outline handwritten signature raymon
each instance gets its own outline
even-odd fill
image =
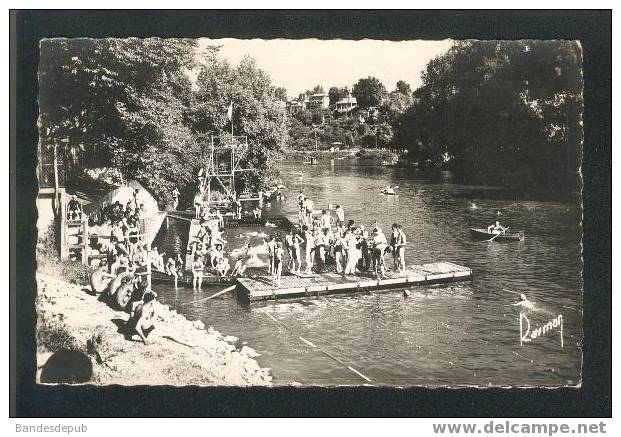
[[[520,313],[520,343],[521,347],[525,342],[530,342],[540,337],[548,334],[558,329],[560,336],[560,342],[562,348],[563,346],[563,316],[559,315],[543,325],[533,329],[531,329],[531,324],[526,314],[521,312]]]

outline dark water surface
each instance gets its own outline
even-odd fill
[[[182,305],[218,291],[218,287],[209,287],[198,293],[186,288],[156,287],[164,303],[171,304],[190,319],[198,319],[227,335],[237,336],[259,352],[259,364],[272,368],[276,384],[293,383],[331,385],[366,383],[363,379],[346,366],[351,366],[379,385],[510,385],[514,386],[576,384],[580,380],[582,352],[581,208],[577,205],[535,201],[501,200],[497,188],[473,187],[453,184],[449,172],[430,175],[422,171],[380,167],[354,160],[332,160],[311,166],[300,163],[281,163],[281,172],[289,194],[283,202],[264,204],[264,215],[283,214],[297,222],[296,197],[300,189],[314,200],[317,209],[340,203],[344,207],[346,218],[369,227],[376,218],[387,233],[393,222],[402,223],[408,238],[406,260],[408,264],[448,261],[473,268],[473,281],[444,286],[416,287],[407,299],[399,290],[287,301],[248,306],[238,303],[233,292],[214,300]],[[520,347],[519,307],[510,305],[520,300],[518,293],[524,293],[537,309],[527,315],[533,329],[561,315],[563,322],[563,348],[558,328]],[[471,241],[467,228],[488,226],[495,220],[497,211],[502,211],[501,223],[513,230],[524,230],[527,238],[524,242],[501,243]],[[187,225],[173,222],[160,243],[168,253],[185,245]],[[228,230],[229,250],[241,246],[240,230]],[[400,185],[396,196],[380,195],[379,190],[386,185]],[[303,342],[300,336],[310,341],[337,360]],[[472,198],[469,193],[479,196],[487,190],[494,195]],[[253,245],[262,237],[254,235]],[[254,229],[268,234],[270,229]],[[283,324],[276,324],[268,314]]]

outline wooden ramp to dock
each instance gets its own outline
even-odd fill
[[[370,275],[343,276],[336,273],[330,272],[304,277],[283,273],[280,286],[272,287],[271,277],[236,278],[238,297],[247,302],[253,302],[270,299],[304,297],[325,294],[350,293],[368,290],[373,290],[393,288],[402,288],[417,285],[425,285],[468,280],[472,278],[472,269],[448,262],[437,262],[428,264],[410,266],[403,272],[389,272],[386,279],[375,279]]]

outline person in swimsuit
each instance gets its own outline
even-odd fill
[[[305,224],[302,228],[304,233],[305,247],[305,259],[306,267],[305,274],[311,274],[313,265],[312,258],[312,253],[315,246],[314,241],[315,239],[312,233],[309,229]]]
[[[301,249],[300,244],[304,242],[304,239],[297,232],[293,231],[294,232],[293,239],[293,247],[292,254],[293,258],[292,267],[293,270],[290,271],[294,272],[299,273],[301,269]],[[297,264],[297,270],[296,267],[296,262]]]
[[[383,278],[385,277],[385,273],[384,254],[387,247],[388,246],[386,237],[385,236],[381,229],[376,227],[373,231],[372,241],[373,253],[373,260],[374,274],[376,278],[381,276]]]
[[[317,261],[317,272],[321,273],[324,271],[326,263],[326,252],[329,246],[328,228],[323,228],[318,234],[315,240],[316,251]]]
[[[288,259],[287,268],[290,272],[295,271],[295,261],[294,246],[295,232],[295,228],[292,227],[289,233],[285,237],[285,247],[287,251]]]
[[[274,250],[273,271],[273,277],[272,286],[279,286],[281,278],[282,271],[282,267],[284,255],[284,251],[282,242],[278,242]]]
[[[203,196],[201,192],[197,192],[194,198],[195,217],[196,219],[200,219],[201,208],[203,203]]]
[[[223,277],[226,276],[230,269],[230,264],[227,258],[223,256],[218,259],[216,267],[216,271]]]
[[[270,235],[268,240],[266,244],[267,244],[267,248],[269,260],[269,273],[273,275],[275,271],[274,266],[274,255],[277,244],[275,240],[273,235]]]
[[[236,261],[232,272],[231,275],[235,277],[242,276],[244,275],[246,268],[246,266],[243,261],[242,256],[239,256]]]
[[[405,256],[405,247],[407,243],[407,239],[401,224],[398,224],[397,227],[398,233],[398,237],[396,247],[398,253],[399,265],[401,271],[404,271],[406,269]]]
[[[99,294],[103,293],[109,285],[110,283],[116,276],[107,272],[107,262],[102,259],[98,267],[98,268],[91,273],[90,278],[91,289],[94,293]]]
[[[320,220],[320,225],[321,229],[331,229],[333,221],[333,219],[328,213],[326,210],[323,210],[322,213]]]
[[[203,273],[204,265],[202,259],[196,253],[194,259],[192,263],[193,283],[193,289],[197,289],[201,288],[203,279]]]
[[[337,217],[337,221],[336,223],[338,227],[342,226],[345,222],[344,221],[344,211],[341,205],[336,205],[334,211]]]
[[[155,314],[155,310],[154,306],[155,300],[155,294],[148,292],[144,294],[143,298],[136,306],[126,325],[128,328],[130,335],[137,334],[143,342],[145,344],[147,344],[147,337],[151,331],[155,328],[153,322]]]

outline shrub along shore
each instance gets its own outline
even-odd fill
[[[91,294],[89,286],[71,283],[54,275],[47,274],[40,270],[37,274],[38,290],[37,303],[37,383],[69,382],[102,385],[110,384],[129,385],[233,385],[238,386],[271,385],[270,369],[262,368],[254,358],[260,355],[235,337],[222,335],[211,327],[206,328],[201,321],[190,321],[166,305],[156,302],[155,309],[155,329],[148,335],[149,342],[145,344],[135,335],[130,337],[122,328],[129,315],[111,308],[97,296]]]

